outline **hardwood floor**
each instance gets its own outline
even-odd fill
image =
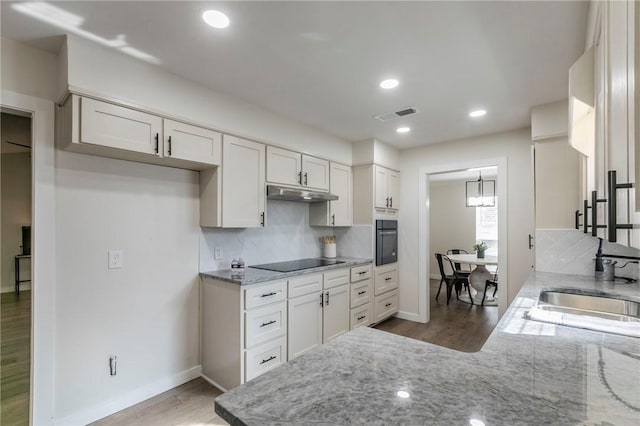
[[[30,365],[31,301],[31,291],[21,291],[18,297],[12,292],[0,294],[0,316],[1,320],[0,331],[0,424],[13,426],[28,425],[29,421]]]
[[[225,421],[214,413],[214,398],[222,393],[221,391],[211,385],[202,378],[198,378],[112,415],[93,423],[94,426],[115,426],[125,425],[148,426],[188,425],[192,426],[217,425],[228,425]]]
[[[444,284],[438,302],[435,298],[440,280],[430,280],[430,305],[431,319],[428,324],[422,324],[396,318],[392,318],[376,326],[375,328],[464,352],[478,352],[493,330],[498,321],[498,311],[496,306],[489,307],[473,306],[456,300],[455,294],[452,295],[449,305],[446,304],[446,288]]]

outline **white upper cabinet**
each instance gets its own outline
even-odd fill
[[[81,113],[80,130],[80,143],[83,143],[153,155],[160,155],[160,150],[162,126],[162,118],[132,109],[88,98],[80,98]]]
[[[281,185],[306,188],[323,191],[329,191],[329,161],[322,159],[279,148],[267,146],[267,182]]]
[[[269,146],[267,146],[267,182],[291,186],[299,186],[302,181],[302,163],[301,154],[291,151]]]
[[[325,191],[329,191],[330,172],[329,165],[329,161],[322,159],[302,154],[302,186],[308,188],[316,190]]]
[[[164,136],[164,156],[167,157],[213,165],[220,165],[221,161],[221,145],[222,137],[221,133],[195,126],[171,120],[165,119],[163,124]]]
[[[58,105],[56,113],[56,136],[60,147],[73,152],[195,170],[203,170],[212,169],[221,164],[221,134],[215,131],[173,120],[114,103],[81,96],[71,93],[60,106]]]
[[[397,209],[399,205],[398,190],[398,184],[399,176],[397,172],[378,166],[374,166],[375,192],[375,208]]]
[[[330,223],[334,226],[352,226],[352,176],[351,167],[335,163],[331,163],[330,193],[338,196],[338,200],[330,202]]]
[[[222,164],[222,227],[260,227],[265,225],[265,145],[231,136],[225,135],[223,141]]]
[[[338,196],[339,200],[321,203],[312,203],[310,206],[310,224],[313,226],[351,226],[353,222],[352,217],[352,174],[351,167],[335,163],[330,163],[330,193]]]

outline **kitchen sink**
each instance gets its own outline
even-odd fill
[[[605,293],[566,289],[545,289],[540,292],[536,305],[525,315],[527,319],[618,334],[640,338],[640,301],[625,299]]]

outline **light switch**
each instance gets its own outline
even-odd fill
[[[123,268],[123,254],[122,250],[109,250],[108,255],[108,268],[111,269],[119,269]]]
[[[215,247],[214,254],[214,259],[217,260],[222,260],[223,258],[223,251],[222,247]]]

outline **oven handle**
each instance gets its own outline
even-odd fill
[[[378,231],[378,234],[381,235],[397,235],[397,231],[395,230],[391,230],[389,231]]]

